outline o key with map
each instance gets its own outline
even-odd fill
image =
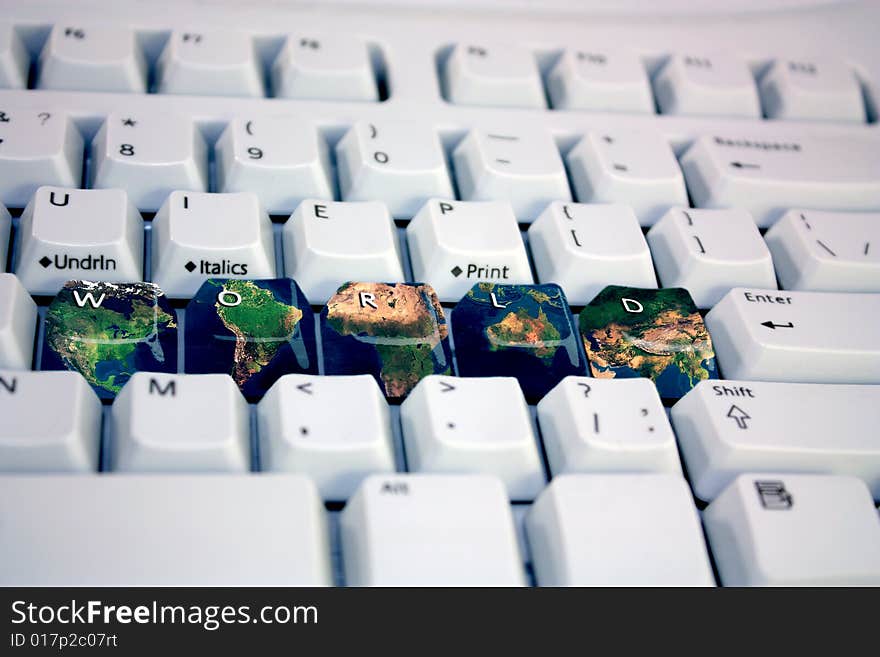
[[[478,283],[461,299],[453,311],[451,322],[460,376],[516,376],[528,401],[537,401],[566,376],[586,374],[586,363],[579,344],[578,332],[562,289],[556,284],[531,285],[513,285]]]
[[[453,368],[446,321],[439,299],[431,286],[419,283],[348,282],[342,285],[330,299],[321,314],[321,332],[325,374],[373,374],[387,398],[404,398],[422,378],[431,374],[453,374]]]
[[[112,399],[135,372],[144,371],[173,373],[177,371],[177,316],[161,289],[152,283],[117,283],[82,281],[68,281],[46,309],[45,334],[41,365],[42,370],[70,370],[80,372],[102,399]]]
[[[185,342],[185,368],[187,373],[229,373],[248,399],[259,399],[281,375],[289,373],[318,374],[314,316],[307,298],[292,278],[254,280],[230,279],[209,279],[200,288],[186,309]]]
[[[679,399],[702,380],[719,378],[711,338],[691,296],[685,288],[644,289],[609,285],[581,311],[579,318],[580,330],[592,376],[599,378],[647,377],[653,379],[661,398]]]

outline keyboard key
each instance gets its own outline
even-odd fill
[[[381,202],[361,202],[357,203],[331,202],[310,199],[303,202],[285,224],[282,230],[286,272],[300,284],[312,302],[325,303],[345,281],[352,279],[403,282],[405,278],[401,263],[398,231],[386,207]]]
[[[669,288],[656,290],[608,286],[580,312],[579,326],[592,376],[599,378],[618,378],[647,377],[654,381],[661,398],[672,399],[681,397],[700,381],[718,377],[713,347],[714,331],[711,338],[693,300],[684,288]]]
[[[221,96],[263,96],[263,77],[251,37],[247,32],[224,30],[201,33],[181,31],[172,32],[157,63],[156,77],[158,93]]]
[[[345,135],[336,146],[336,154],[340,189],[343,201],[384,201],[395,218],[411,218],[430,197],[453,198],[453,192],[442,147],[438,137],[428,125],[397,122],[388,122],[377,124],[358,122]]]
[[[232,194],[196,193],[177,191],[170,194],[153,220],[152,257],[153,279],[172,298],[191,298],[208,278],[275,278],[273,231],[271,221],[254,194],[245,192]]]
[[[880,292],[880,213],[825,212],[809,210],[790,210],[767,231],[765,239],[773,258],[778,278],[784,289],[821,291],[860,292]]]
[[[0,202],[0,273],[6,270],[6,266],[8,257],[8,248],[11,242],[11,233],[12,225],[11,216],[6,208]]]
[[[274,214],[289,214],[305,199],[333,200],[333,183],[329,176],[331,170],[327,143],[313,126],[298,119],[286,118],[261,118],[260,120],[234,119],[222,133],[215,147],[217,192],[252,192],[256,194],[267,211]]]
[[[701,382],[672,408],[671,415],[696,495],[705,500],[712,500],[741,472],[787,472],[822,473],[857,476],[864,480],[876,498],[880,500],[880,435],[877,431],[880,421],[880,386],[865,386],[782,383],[726,380],[722,382]]]
[[[41,370],[71,370],[81,373],[102,399],[112,399],[136,371],[172,372],[177,372],[177,316],[161,289],[151,283],[120,284],[86,281],[69,281],[54,298],[46,311]]]
[[[331,584],[330,552],[327,540],[326,513],[310,479],[294,475],[129,475],[119,476],[50,477],[36,476],[0,477],[0,524],[6,529],[0,537],[0,559],[17,567],[0,569],[0,584],[7,586],[309,586]]]
[[[141,216],[128,199],[127,193],[122,189],[91,190],[51,187],[40,187],[22,215],[19,232],[20,236],[16,272],[21,281],[32,294],[55,295],[68,280],[86,278],[116,282],[139,282],[143,277],[144,224]]]
[[[186,308],[185,341],[185,368],[188,373],[224,373],[230,375],[247,399],[260,398],[279,377],[290,372],[318,373],[314,315],[307,300],[293,279],[250,280],[211,278],[202,284]]]
[[[38,188],[43,185],[54,185],[64,187],[80,187],[82,177],[84,143],[79,131],[65,115],[56,112],[6,109],[0,111],[0,201],[11,207],[23,208],[31,199]]]
[[[474,475],[372,475],[365,480],[339,516],[346,584],[350,586],[523,586],[524,579],[513,521],[506,492],[500,481],[494,477]]]
[[[737,478],[704,512],[703,521],[722,583],[726,586],[830,586],[877,585],[880,581],[880,525],[875,508],[863,482],[851,477],[797,474],[744,474]]]
[[[630,205],[637,215],[642,226],[651,226],[672,206],[688,206],[688,198],[682,173],[667,141],[658,133],[632,133],[589,133],[569,152],[566,159],[573,187],[578,200],[585,203],[624,203]]]
[[[93,472],[97,470],[100,447],[102,404],[82,376],[73,372],[39,372],[0,370],[0,442],[0,472]],[[51,406],[51,412],[47,412],[47,401]]]
[[[665,114],[723,116],[761,118],[761,109],[754,77],[746,62],[733,56],[718,54],[709,56],[673,54],[656,75],[653,82],[655,96],[661,112]]]
[[[563,288],[570,304],[585,305],[608,284],[648,288],[656,287],[657,283],[650,251],[633,210],[624,204],[586,204],[555,202],[550,204],[530,227],[528,233],[530,247],[539,280],[544,283],[555,282]]]
[[[351,36],[334,34],[304,35],[288,36],[284,46],[272,65],[272,77],[274,93],[277,97],[331,100],[376,101],[379,97],[369,52],[365,43]]]
[[[525,521],[537,582],[541,586],[714,586],[714,581],[698,514],[684,478],[665,474],[602,474],[557,476],[532,506]]]
[[[725,378],[765,381],[783,381],[811,383],[880,383],[880,346],[877,329],[880,324],[880,295],[786,291],[734,288],[706,316],[706,324],[712,336],[721,370]]]
[[[476,281],[531,284],[533,280],[524,244],[514,215],[509,204],[503,201],[481,202],[459,202],[432,200],[427,202],[408,225],[406,232],[415,280],[431,280],[441,301],[454,302],[467,292]]]
[[[843,61],[823,60],[776,60],[762,76],[759,85],[765,115],[769,118],[792,120],[816,120],[865,122],[865,111],[861,88],[854,72]]]
[[[545,480],[538,451],[537,440],[527,405],[517,380],[511,377],[465,378],[442,376],[430,376],[421,380],[401,406],[400,412],[409,471],[429,473],[459,473],[490,474],[501,478],[511,499],[525,501],[532,500],[544,486]]]
[[[424,284],[349,282],[340,287],[321,312],[321,331],[325,374],[372,374],[375,378],[388,398],[404,398],[421,378],[430,374],[452,374],[452,358],[448,338],[448,329],[442,307],[433,288]]]
[[[488,200],[505,200],[510,203],[519,221],[530,222],[553,200],[571,200],[566,172],[557,146],[551,134],[544,131],[522,131],[515,134],[471,131],[453,151],[453,160],[459,192],[463,200],[473,201]]]
[[[681,475],[681,467],[675,438],[655,386],[647,379],[623,379],[616,381],[593,378],[569,376],[556,385],[537,405],[538,418],[549,465],[554,476],[576,472],[664,472]]]
[[[52,29],[40,55],[36,87],[41,89],[146,93],[147,65],[134,31],[119,25],[94,25],[84,26],[56,24]]]
[[[248,471],[250,463],[249,411],[247,403],[229,376],[216,374],[182,375],[135,372],[118,394],[111,408],[112,444],[111,452],[112,470],[131,472],[225,472]]]
[[[670,209],[646,235],[662,287],[682,287],[688,290],[699,308],[711,308],[733,287],[749,285],[767,288],[776,288],[776,277],[770,252],[749,213],[739,209],[715,210],[694,210]]]
[[[27,87],[30,62],[29,55],[16,30],[11,23],[0,24],[0,88],[13,89],[23,89]]]
[[[547,90],[554,109],[654,114],[654,104],[651,89],[643,63],[634,52],[622,49],[613,50],[565,51],[551,70],[547,79]]]
[[[0,273],[0,368],[30,370],[32,360],[37,317],[37,306],[17,277],[12,274]]]
[[[456,304],[451,321],[459,374],[463,376],[503,376],[517,378],[528,401],[536,401],[566,376],[586,374],[586,364],[578,343],[578,333],[565,296],[560,287],[554,284],[532,285],[499,285],[479,282]]]
[[[391,422],[388,404],[372,376],[366,375],[325,377],[300,374],[292,374],[283,377],[272,387],[257,407],[257,422],[260,439],[261,468],[265,471],[297,472],[311,476],[325,500],[344,501],[353,494],[363,479],[371,473],[393,473],[395,468]]]
[[[694,206],[711,208],[736,207],[751,212],[759,228],[766,228],[792,207],[802,207],[820,210],[865,210],[880,209],[880,150],[863,138],[842,135],[781,140],[716,136],[698,138],[683,156],[681,162]]]
[[[529,49],[510,45],[491,45],[458,44],[453,48],[441,70],[444,93],[447,100],[455,104],[497,107],[515,107],[544,108],[545,104],[542,82],[534,56]]]
[[[125,188],[133,202],[141,211],[157,211],[173,190],[207,191],[207,149],[202,135],[189,118],[170,115],[127,115],[111,114],[107,118],[92,142],[91,188]]]

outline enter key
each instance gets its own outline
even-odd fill
[[[858,294],[803,292],[734,288],[706,315],[705,322],[712,338],[720,369],[724,378],[760,381],[782,381],[812,383],[880,383],[880,294]]]

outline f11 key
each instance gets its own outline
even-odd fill
[[[880,294],[803,292],[734,288],[706,315],[705,322],[712,339],[723,378],[762,381],[783,381],[809,383],[880,383]]]

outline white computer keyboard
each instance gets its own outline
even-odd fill
[[[743,14],[598,15],[569,5],[505,10],[492,2],[434,7],[131,2],[14,2],[0,1],[0,264],[0,441],[0,585],[729,585],[880,584],[880,134],[876,127],[880,64],[874,32],[880,8],[865,2]]]

